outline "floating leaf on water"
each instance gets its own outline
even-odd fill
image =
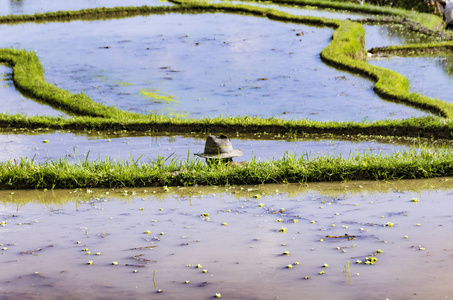
[[[180,101],[177,101],[175,96],[162,94],[158,89],[148,88],[150,89],[142,89],[139,91],[139,95],[141,95],[152,100],[157,103],[164,103],[162,102],[169,103],[177,103]]]

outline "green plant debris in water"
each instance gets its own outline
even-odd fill
[[[133,84],[134,83],[123,82],[119,82],[118,85],[121,86],[132,86]]]
[[[141,95],[145,97],[153,100],[153,102],[160,103],[177,103],[180,101],[177,101],[173,95],[162,95],[158,89],[149,88],[147,89],[142,89],[139,91],[139,95]]]

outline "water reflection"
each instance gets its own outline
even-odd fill
[[[223,2],[234,4],[244,5],[255,6],[273,9],[285,12],[290,14],[304,16],[311,16],[324,18],[346,20],[346,19],[357,20],[373,16],[373,15],[364,13],[347,11],[336,10],[332,9],[319,9],[315,7],[306,6],[298,7],[298,6],[274,4],[262,2],[249,2],[222,0],[217,1],[212,1],[212,3],[225,3]]]
[[[87,22],[77,21],[65,23],[25,24],[14,26],[0,26],[4,34],[0,42],[0,47],[15,47],[35,50],[44,67],[46,80],[74,93],[82,91],[95,101],[124,110],[148,114],[158,114],[176,117],[251,116],[270,117],[276,116],[286,119],[300,119],[305,118],[323,121],[398,119],[426,115],[426,113],[403,105],[383,101],[372,92],[374,83],[366,79],[331,68],[322,63],[319,54],[331,41],[332,30],[287,23],[275,22],[256,17],[221,14],[183,15],[169,14],[124,19]],[[233,23],[238,26],[224,26]],[[174,98],[178,101],[164,101]]]
[[[403,75],[409,80],[411,92],[416,92],[426,96],[439,99],[448,102],[453,102],[453,90],[451,87],[453,82],[453,78],[451,74],[451,59],[448,57],[433,57],[400,57],[378,58],[372,58],[368,60],[369,63],[378,66],[390,69]]]
[[[88,160],[104,159],[108,157],[116,160],[125,161],[141,158],[141,162],[156,160],[160,157],[184,160],[188,158],[195,159],[194,154],[203,151],[206,138],[206,135],[178,136],[167,136],[145,135],[130,136],[91,134],[82,134],[63,132],[39,132],[35,134],[7,133],[0,134],[0,161],[27,158],[39,162],[62,159],[77,162]],[[235,149],[241,149],[244,153],[240,160],[250,161],[254,157],[262,160],[279,159],[286,154],[303,155],[308,155],[313,158],[322,155],[327,155],[347,157],[365,153],[370,154],[380,155],[424,147],[417,141],[410,142],[365,140],[340,140],[319,138],[275,139],[271,136],[262,136],[266,139],[230,136]],[[443,147],[441,144],[435,147]],[[428,143],[427,147],[431,147]]]
[[[416,32],[409,30],[402,25],[394,24],[392,25],[363,25],[365,29],[365,48],[370,49],[376,47],[382,47],[387,46],[408,44],[421,43],[427,43],[440,41],[440,38],[432,36],[425,35],[421,33]]]
[[[67,114],[58,110],[52,108],[47,105],[40,103],[28,98],[19,92],[15,87],[12,78],[13,77],[12,72],[10,68],[0,64],[0,109],[0,113],[13,114],[34,115],[45,115],[58,117],[59,116],[63,117]]]
[[[104,7],[127,6],[141,6],[145,5],[152,6],[171,5],[169,2],[157,0],[128,0],[127,2],[120,0],[72,0],[68,1],[52,0],[0,0],[0,15],[12,15],[27,14],[42,13],[63,10],[77,10],[89,8]]]
[[[453,241],[447,237],[452,228],[451,208],[449,178],[444,179],[389,182],[364,182],[305,185],[282,185],[174,188],[167,192],[162,189],[143,189],[31,191],[0,191],[0,264],[4,272],[0,272],[0,288],[9,298],[17,299],[36,294],[45,299],[97,299],[102,296],[111,299],[130,299],[147,298],[160,288],[166,299],[181,299],[181,294],[189,293],[193,299],[209,299],[219,292],[223,298],[252,299],[280,298],[289,300],[302,293],[306,298],[367,299],[372,295],[381,298],[409,299],[416,292],[422,299],[443,298],[452,292],[449,276],[437,276],[438,271],[447,274],[453,266],[450,257]],[[366,257],[377,257],[376,265],[365,265]]]
[[[182,160],[197,158],[193,154],[203,151],[206,139],[206,135],[175,136],[139,135],[123,136],[119,134],[108,135],[94,132],[90,134],[84,134],[65,132],[38,132],[34,134],[10,133],[4,132],[0,137],[0,161],[14,160],[18,161],[22,158],[34,159],[35,162],[64,159],[73,162],[78,162],[86,160],[92,161],[108,157],[115,160],[126,161],[140,158],[141,162],[157,160],[159,156],[166,158]],[[240,160],[250,161],[254,157],[261,160],[279,159],[286,154],[307,155],[313,158],[322,155],[342,156],[346,158],[360,154],[381,155],[386,155],[397,152],[434,147],[438,148],[449,147],[449,143],[426,144],[422,141],[380,141],[371,139],[367,140],[343,140],[332,138],[313,137],[309,138],[276,138],[272,136],[253,137],[243,136],[230,136],[234,149],[241,149],[244,153]]]
[[[437,59],[435,59],[435,63],[441,67],[447,75],[451,78],[453,77],[453,56],[448,54],[445,56],[441,57],[437,57]]]

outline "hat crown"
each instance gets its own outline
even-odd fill
[[[231,143],[230,139],[224,135],[216,136],[210,135],[212,136],[208,136],[205,145],[204,153],[195,153],[195,155],[208,159],[222,159],[235,157],[242,156],[243,154],[242,150],[234,150]]]
[[[233,152],[233,148],[230,139],[224,135],[219,135],[221,136],[208,136],[206,142],[204,152],[206,154],[218,154],[229,153]]]

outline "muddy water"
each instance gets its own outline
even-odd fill
[[[159,156],[165,158],[169,157],[181,160],[192,159],[195,153],[203,152],[206,139],[206,135],[196,136],[131,136],[91,134],[78,134],[63,132],[42,133],[33,134],[4,133],[0,135],[0,161],[4,161],[25,158],[33,159],[37,162],[43,162],[49,160],[67,159],[74,162],[110,158],[121,161],[136,160],[140,157],[141,162],[156,160]],[[254,157],[261,160],[280,159],[285,153],[294,154],[298,156],[307,154],[311,157],[322,155],[342,156],[346,158],[350,155],[365,154],[390,154],[396,152],[419,148],[419,143],[365,141],[354,140],[350,141],[316,138],[304,138],[289,140],[268,140],[256,138],[236,137],[231,136],[232,142],[235,149],[241,149],[245,155],[236,159],[249,161]]]
[[[453,82],[452,69],[453,60],[451,56],[442,57],[403,57],[381,58],[373,58],[367,61],[371,64],[387,68],[395,71],[405,76],[410,82],[410,88],[412,92],[416,92],[421,94],[448,102],[453,102],[453,90],[451,87]]]
[[[84,92],[96,101],[125,110],[147,114],[152,113],[178,117],[201,117],[248,115],[267,117],[275,116],[287,119],[308,118],[318,120],[370,120],[402,118],[425,115],[425,113],[405,106],[383,101],[374,94],[371,81],[346,73],[340,72],[323,64],[318,54],[331,42],[332,30],[270,21],[260,18],[222,14],[183,15],[171,14],[102,21],[35,24],[23,24],[11,26],[0,26],[3,33],[0,46],[35,50],[44,66],[46,80],[72,92]]]
[[[190,188],[175,188],[168,192],[158,189],[139,190],[25,191],[1,191],[0,222],[5,222],[0,228],[0,262],[3,271],[0,275],[0,289],[3,299],[106,299],[134,299],[148,297],[166,299],[211,299],[218,293],[225,299],[341,299],[410,299],[416,294],[420,299],[438,299],[452,296],[451,278],[453,243],[449,237],[453,228],[451,209],[451,179],[392,182],[360,182],[333,184]],[[356,264],[357,260],[366,261],[372,254],[378,259],[375,265]],[[346,233],[353,239],[339,238]],[[416,197],[420,202],[411,202]]]
[[[14,114],[37,115],[63,116],[67,115],[60,111],[53,109],[47,105],[41,104],[37,102],[25,97],[15,89],[14,84],[12,80],[12,72],[10,68],[0,65],[0,98],[1,100],[0,113]]]
[[[127,6],[139,6],[146,5],[150,6],[169,5],[171,4],[169,2],[156,0],[130,0],[126,1],[118,0],[72,0],[68,1],[50,0],[0,0],[0,15],[9,15],[42,13],[47,12],[63,10],[78,10],[88,8],[104,7]]]

